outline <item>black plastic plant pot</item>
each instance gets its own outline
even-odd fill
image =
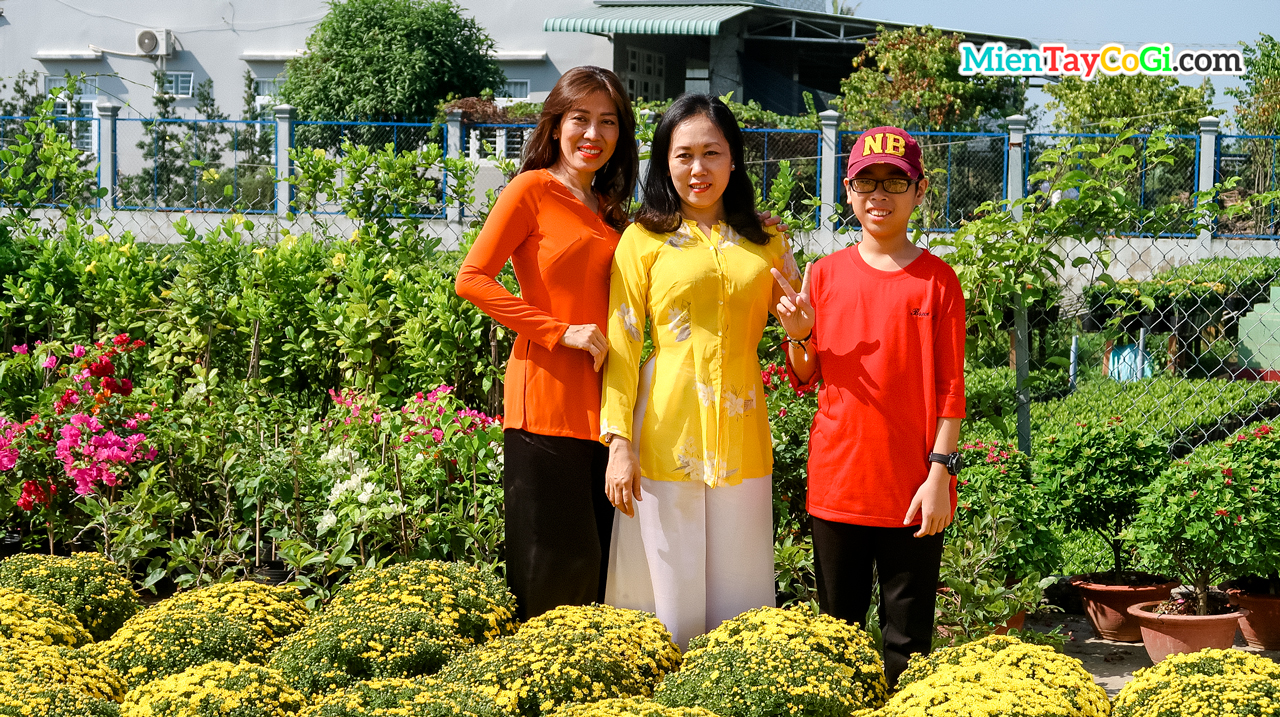
[[[23,535],[19,532],[13,531],[9,531],[0,538],[0,559],[7,558],[19,554],[22,550]]]
[[[276,586],[281,585],[289,581],[292,575],[292,571],[288,569],[283,561],[277,560],[268,560],[263,562],[254,572],[254,579],[265,584]]]

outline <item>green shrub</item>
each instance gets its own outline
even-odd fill
[[[105,640],[131,617],[142,609],[138,596],[129,580],[121,574],[117,565],[98,552],[82,552],[66,557],[31,554],[15,555],[0,562],[0,587],[21,589],[59,604],[73,614],[97,641]]]
[[[249,582],[218,584],[178,594],[133,617],[110,639],[87,648],[88,653],[105,661],[121,673],[133,687],[201,665],[215,661],[264,663],[279,640],[300,628],[306,621],[308,613],[297,592],[289,588],[277,588]]]
[[[1114,416],[1106,420],[1079,424],[1061,433],[1048,436],[1035,455],[1034,471],[1040,486],[1051,496],[1062,519],[1066,524],[1099,533],[1111,545],[1113,556],[1112,572],[1125,568],[1120,535],[1137,512],[1139,498],[1143,490],[1168,463],[1165,447],[1150,434],[1133,428],[1122,418]]]
[[[723,717],[762,717],[778,714],[831,717],[883,705],[888,688],[881,660],[868,635],[858,627],[824,615],[814,615],[806,606],[788,609],[760,608],[743,613],[691,641],[682,669],[667,676],[655,692],[654,700],[668,706],[701,707]]]
[[[254,664],[217,661],[192,667],[180,672],[151,682],[128,692],[121,710],[121,717],[284,717],[295,714],[306,705],[305,698],[289,686],[279,674],[272,670]]]
[[[23,591],[7,588],[0,588],[0,637],[39,644],[75,647],[93,642],[92,637],[81,625],[76,617],[57,604]]]
[[[440,679],[490,695],[501,709],[526,717],[546,716],[559,706],[577,702],[593,702],[608,698],[651,695],[656,684],[680,664],[679,652],[660,621],[646,613],[600,605],[559,607],[528,621],[512,636],[500,638],[457,658],[440,673]]]
[[[389,717],[395,715],[406,717],[499,717],[500,713],[492,701],[486,696],[460,686],[442,682],[432,678],[421,677],[412,679],[395,678],[364,681],[319,697],[310,707],[303,711],[302,717]]]
[[[993,567],[1007,576],[1018,580],[1034,575],[1039,577],[1056,573],[1062,561],[1060,535],[1052,528],[1055,512],[1049,498],[1032,480],[1030,459],[1010,442],[976,440],[962,444],[961,449],[965,465],[957,483],[958,507],[955,519],[958,524],[973,520],[978,509],[973,502],[984,492],[1003,509],[1004,514],[1011,519],[1012,525],[999,550],[998,562]]]
[[[1210,587],[1224,579],[1271,574],[1280,568],[1280,496],[1280,463],[1265,461],[1252,464],[1221,462],[1201,462],[1193,458],[1176,462],[1152,483],[1143,497],[1141,509],[1129,532],[1144,560],[1153,567],[1176,576],[1195,589],[1197,614],[1207,615]]]
[[[514,599],[497,576],[470,566],[434,561],[416,561],[383,568],[361,570],[344,585],[329,605],[315,615],[305,627],[284,641],[271,659],[271,666],[279,670],[296,688],[308,694],[344,687],[369,678],[403,678],[432,674],[454,658],[477,645],[514,631]]]

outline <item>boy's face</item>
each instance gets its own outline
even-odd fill
[[[845,185],[847,199],[864,230],[876,236],[886,236],[905,235],[910,217],[914,209],[923,201],[928,184],[928,179],[910,180],[907,173],[898,167],[887,164],[872,164],[860,170],[854,178],[846,178]],[[886,191],[883,180],[909,180],[906,192],[896,194]],[[872,191],[864,193],[855,191],[853,179],[864,180],[879,180]]]

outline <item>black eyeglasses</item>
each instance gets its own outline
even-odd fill
[[[885,191],[890,194],[900,194],[906,192],[916,180],[912,180],[901,178],[891,178],[880,180],[865,178],[854,178],[845,180],[853,190],[860,194],[872,193],[878,186],[882,185]]]

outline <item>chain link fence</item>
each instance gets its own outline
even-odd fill
[[[816,130],[769,129],[743,129],[744,158],[748,171],[761,197],[769,198],[774,183],[778,180],[784,164],[789,167],[790,179],[797,186],[791,191],[786,210],[799,217],[814,211],[805,206],[805,202],[821,196],[821,132]]]
[[[53,118],[55,130],[72,144],[79,152],[79,168],[92,171],[97,163],[100,137],[99,122],[96,117],[60,116]],[[25,124],[29,117],[0,116],[0,149],[8,149],[16,144],[18,135],[28,133]],[[70,199],[66,195],[67,188],[55,180],[47,196],[40,198],[41,202],[53,207],[65,207]],[[38,160],[35,156],[29,156],[23,160],[23,177],[31,177]],[[87,196],[79,198],[78,205],[83,206],[97,206],[99,202]],[[91,192],[98,187],[97,178],[84,188],[86,193]],[[0,171],[9,171],[9,166],[0,161]]]

